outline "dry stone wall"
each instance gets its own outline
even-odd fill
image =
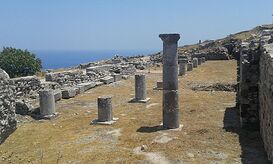
[[[239,105],[241,122],[241,126],[244,128],[251,128],[258,129],[259,127],[259,97],[258,99],[259,91],[258,85],[259,79],[259,65],[260,53],[258,48],[256,47],[249,47],[248,43],[247,45],[246,45],[242,44],[240,56],[240,60],[239,83],[239,99],[240,103]]]
[[[238,91],[237,95],[238,105],[240,110],[240,114],[241,126],[244,128],[259,129],[263,140],[264,146],[268,156],[268,159],[272,161],[273,159],[273,44],[269,44],[256,46],[253,44],[241,43],[241,47],[240,58],[238,62],[239,67],[238,76]]]
[[[17,124],[15,116],[15,103],[14,90],[13,81],[10,80],[8,74],[7,76],[6,72],[1,69],[0,70],[0,143],[2,143],[16,128],[16,124]]]
[[[29,76],[25,77],[15,78],[11,79],[12,80],[14,84],[16,89],[15,91],[16,97],[22,97],[28,95],[34,95],[35,93],[36,92],[41,89],[41,81],[37,78],[39,77],[33,76]]]
[[[260,78],[259,87],[260,93],[259,91],[260,117],[260,132],[263,139],[265,149],[267,152],[269,160],[273,160],[273,44],[264,46],[265,47],[262,51],[262,53],[260,61]]]

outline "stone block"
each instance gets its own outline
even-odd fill
[[[62,91],[62,97],[63,99],[67,99],[72,98],[76,96],[76,89],[74,88],[64,88]]]
[[[121,81],[122,79],[122,75],[120,74],[114,74],[112,75],[114,79],[114,82]]]
[[[114,78],[111,76],[107,76],[102,78],[99,80],[105,84],[109,84],[114,82]]]

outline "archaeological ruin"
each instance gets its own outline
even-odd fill
[[[273,34],[273,27],[261,26],[251,31],[251,37],[244,39],[238,39],[241,34],[233,35],[214,41],[205,41],[192,48],[178,46],[180,34],[160,34],[159,36],[163,43],[163,51],[158,53],[147,56],[124,57],[118,56],[108,60],[88,63],[64,70],[47,70],[44,77],[30,76],[10,79],[6,72],[0,69],[0,135],[1,151],[11,156],[8,147],[16,148],[15,144],[25,138],[31,137],[31,141],[19,143],[34,145],[35,150],[40,147],[40,136],[44,136],[52,130],[47,139],[52,150],[59,151],[58,146],[68,148],[61,153],[72,149],[78,153],[70,158],[80,157],[79,152],[88,155],[106,150],[111,153],[108,158],[113,158],[112,154],[133,160],[138,161],[140,157],[132,157],[142,155],[148,162],[152,159],[168,160],[162,154],[167,154],[169,158],[177,159],[169,163],[185,161],[195,162],[195,157],[200,163],[206,155],[208,161],[227,161],[231,163],[247,163],[253,160],[258,163],[270,162],[273,158],[273,43],[271,43]],[[217,146],[230,143],[229,148],[231,152],[215,152],[226,148]],[[56,139],[55,133],[59,136],[65,135],[68,139],[64,141]],[[47,152],[46,157],[53,156],[45,146],[41,144]],[[174,157],[171,150],[182,153]],[[97,154],[93,158],[104,158],[106,156]],[[33,157],[30,161],[40,159]],[[113,115],[117,115],[120,119],[114,118]],[[23,151],[19,145],[17,150]],[[199,150],[193,150],[196,145]],[[236,155],[231,153],[239,151]],[[211,145],[215,146],[206,150]],[[190,120],[194,118],[196,123]],[[35,155],[41,153],[35,151]],[[41,131],[44,127],[46,132]],[[230,67],[220,68],[226,66]]]

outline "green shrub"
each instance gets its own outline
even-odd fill
[[[41,60],[38,58],[36,58],[35,54],[32,53],[26,50],[23,50],[10,47],[4,47],[2,52],[0,54],[0,68],[4,70],[8,73],[11,78],[25,76],[33,75],[41,70],[42,66],[41,65]]]

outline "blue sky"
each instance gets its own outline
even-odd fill
[[[224,37],[229,34],[249,29],[258,25],[272,23],[273,4],[273,0],[184,0],[42,0],[1,0],[0,3],[0,47],[7,46],[33,50],[159,50],[163,47],[161,41],[158,37],[158,33],[181,33],[180,45],[188,44],[197,42],[198,40],[213,39]]]

